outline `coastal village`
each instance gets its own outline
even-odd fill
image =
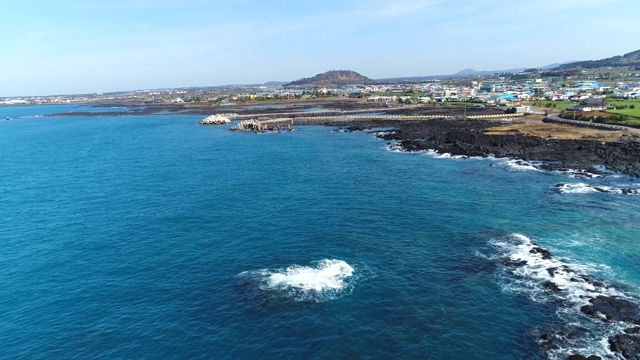
[[[396,110],[403,107],[412,109],[411,116],[449,115],[454,118],[471,116],[468,111],[485,111],[485,115],[504,114],[545,114],[550,119],[566,121],[586,121],[595,125],[640,127],[640,50],[623,55],[600,60],[569,63],[541,69],[535,68],[501,72],[480,72],[468,69],[453,75],[379,79],[371,79],[351,70],[334,70],[287,83],[274,81],[263,84],[165,89],[150,89],[122,92],[70,95],[0,98],[0,106],[56,104],[80,104],[108,106],[135,106],[141,111],[164,108],[185,113],[211,114],[252,112],[243,116],[259,115],[261,110],[289,107],[312,106],[302,112],[321,110],[328,116],[331,111],[342,111],[332,115],[345,115],[344,110],[396,109],[394,113],[385,112],[384,116],[408,112]],[[293,113],[281,110],[282,118],[299,117]],[[202,123],[218,123],[220,118],[210,118]],[[445,111],[433,111],[435,107]],[[456,108],[459,114],[451,113]]]
[[[394,103],[403,103],[466,102],[478,104],[523,104],[530,101],[572,101],[578,103],[589,98],[640,99],[640,77],[636,80],[610,83],[602,80],[541,78],[524,74],[501,74],[459,78],[449,78],[388,83],[382,82],[374,84],[352,84],[337,87],[294,86],[288,87],[281,84],[233,86],[202,88],[141,90],[125,92],[72,95],[39,96],[0,98],[0,105],[59,104],[76,104],[110,102],[119,102],[149,104],[177,104],[190,103],[217,104],[221,106],[230,106],[263,101],[324,98],[331,97],[359,98],[371,102]]]

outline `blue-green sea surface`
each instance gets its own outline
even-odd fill
[[[623,188],[640,188],[637,179],[619,175],[589,179],[525,169],[503,160],[441,158],[426,153],[412,154],[389,151],[385,142],[366,132],[340,133],[324,126],[300,126],[292,132],[258,134],[230,132],[227,126],[197,126],[202,117],[182,115],[72,117],[44,117],[53,112],[82,111],[82,106],[0,107],[0,358],[60,359],[79,358],[262,359],[508,359],[565,358],[571,354],[610,356],[606,341],[614,326],[582,316],[578,308],[586,302],[581,289],[555,277],[565,292],[553,295],[541,285],[547,278],[545,267],[564,265],[612,286],[617,293],[635,301],[640,295],[640,249],[638,245],[640,197],[615,192]],[[505,259],[523,259],[534,242],[554,255],[548,264],[531,257],[528,266],[513,269],[503,266]],[[585,334],[549,350],[540,347],[540,334],[567,332],[579,326]],[[610,192],[592,191],[595,186],[608,188]]]

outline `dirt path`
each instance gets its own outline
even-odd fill
[[[612,130],[608,130],[576,126],[568,124],[542,122],[542,116],[527,116],[521,120],[508,124],[501,124],[488,129],[485,133],[489,135],[509,135],[520,134],[528,136],[535,136],[545,138],[551,138],[563,140],[598,140],[602,142],[612,142],[633,134],[640,134],[640,129]]]

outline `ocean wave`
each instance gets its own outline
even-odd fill
[[[286,268],[272,269],[263,269],[252,271],[246,271],[239,274],[240,278],[252,280],[257,291],[273,298],[287,298],[297,301],[310,301],[321,302],[335,299],[350,292],[352,288],[351,280],[355,272],[354,268],[344,261],[333,259],[324,259],[313,263],[309,266],[292,265]]]
[[[390,143],[387,145],[387,149],[392,152],[397,152],[419,154],[425,154],[433,158],[446,159],[460,160],[473,159],[484,159],[484,157],[476,157],[464,155],[452,155],[451,153],[441,152],[437,150],[432,149],[424,150],[408,150],[401,146],[399,142],[397,143]]]
[[[501,163],[513,170],[520,171],[533,171],[551,173],[563,175],[572,178],[581,178],[590,179],[603,177],[603,175],[582,169],[574,169],[552,170],[548,168],[550,163],[543,161],[528,161],[520,159],[508,158],[495,158],[491,156],[488,158]]]
[[[527,161],[516,159],[503,159],[504,162],[510,169],[518,171],[542,171],[541,166],[543,163],[541,162]]]
[[[443,152],[439,152],[435,150],[428,150],[424,152],[430,156],[434,158],[449,159],[459,160],[462,159],[464,160],[473,158],[482,159],[482,157],[472,157],[464,155],[453,155],[449,153]]]
[[[525,235],[515,233],[489,241],[492,247],[496,252],[486,257],[501,263],[502,280],[505,291],[525,294],[534,301],[557,306],[557,314],[562,323],[561,329],[544,330],[536,332],[536,341],[551,359],[566,359],[569,355],[580,354],[586,356],[595,355],[607,358],[625,356],[622,351],[612,351],[617,338],[634,328],[640,319],[640,302],[615,286],[590,274],[598,271],[598,264],[571,263],[552,255],[550,251],[539,246]],[[640,347],[640,338],[635,340]]]
[[[607,186],[597,186],[591,185],[584,183],[560,183],[553,185],[553,191],[563,194],[580,194],[603,193],[611,194],[630,195],[636,195],[640,194],[640,190],[633,188],[622,188]]]
[[[604,176],[602,172],[612,176],[614,173],[606,170],[603,166],[595,170],[601,173],[592,172],[582,169],[551,170],[546,167],[549,163],[542,161],[529,161],[516,158],[497,158],[491,154],[483,156],[453,155],[449,153],[431,149],[427,150],[409,150],[403,147],[400,142],[391,142],[387,144],[387,150],[392,152],[413,153],[423,153],[428,155],[433,158],[461,160],[474,159],[484,159],[492,161],[498,165],[505,166],[514,171],[531,171],[552,173],[564,175],[573,178],[585,178],[587,179],[600,178]]]

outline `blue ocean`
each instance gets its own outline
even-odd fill
[[[640,196],[621,192],[622,188],[640,189],[638,179],[621,174],[592,178],[540,171],[521,163],[496,159],[462,159],[427,153],[400,153],[370,132],[337,132],[325,126],[299,126],[292,132],[254,134],[229,131],[228,126],[198,126],[201,116],[173,114],[137,116],[43,116],[52,113],[93,110],[83,105],[0,107],[0,359],[565,359],[571,354],[613,356],[606,341],[620,326],[581,314],[587,292],[602,291],[638,302],[640,298]],[[598,290],[545,269],[563,266],[607,285]],[[551,348],[541,348],[541,335],[573,332],[578,328],[582,336],[568,337]],[[536,244],[554,255],[546,260],[529,251]],[[526,266],[504,267],[504,261],[525,259]],[[552,279],[563,291],[550,291],[541,285]]]

